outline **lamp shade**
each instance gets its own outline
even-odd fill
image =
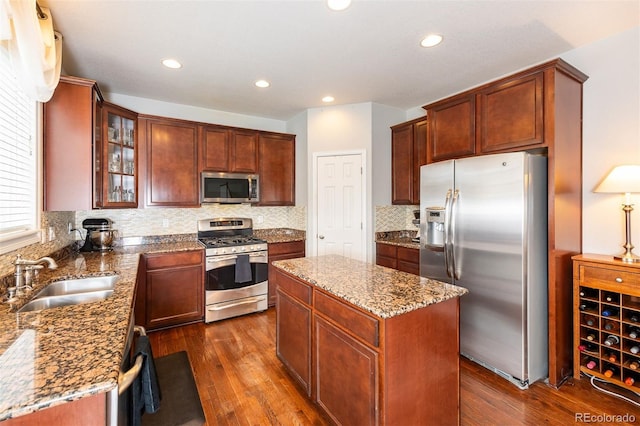
[[[640,193],[640,165],[621,165],[612,169],[594,190],[594,192],[605,193]]]

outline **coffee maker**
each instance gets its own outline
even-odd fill
[[[112,249],[114,237],[116,231],[112,229],[113,221],[107,218],[89,218],[82,221],[82,226],[86,231],[86,236],[84,244],[80,249],[81,252],[102,251],[107,251]]]

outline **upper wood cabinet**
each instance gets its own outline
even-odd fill
[[[391,128],[392,132],[392,204],[403,205],[414,205],[419,204],[420,194],[420,166],[426,164],[427,160],[427,156],[426,152],[427,146],[426,136],[427,122],[425,118],[421,118],[407,122],[399,124]]]
[[[144,134],[145,146],[146,190],[145,205],[152,206],[199,207],[198,131],[197,123],[181,120],[160,117],[140,116],[139,129],[144,128]]]
[[[543,144],[543,73],[539,72],[532,75],[512,79],[490,86],[482,91],[477,95],[478,107],[478,114],[477,139],[480,145],[480,152],[489,153]]]
[[[62,76],[58,85],[50,101],[44,104],[43,131],[44,143],[44,210],[49,211],[66,211],[89,210],[102,207],[102,181],[101,164],[104,164],[101,157],[102,137],[102,96],[95,81],[74,77]]]
[[[211,171],[217,171],[224,172],[230,170],[229,162],[230,148],[230,129],[225,127],[215,126],[204,126],[201,138],[202,144],[201,156],[202,170]]]
[[[201,138],[202,144],[201,154],[202,158],[201,163],[202,170],[207,171],[250,173],[256,173],[258,169],[258,136],[259,132],[253,130],[229,128],[224,126],[204,125]]]
[[[258,205],[265,206],[291,206],[295,205],[295,135],[266,133],[260,132],[259,136],[258,153],[259,164],[258,171],[260,178],[260,201]]]
[[[112,207],[133,208],[137,207],[137,162],[138,158],[137,127],[137,113],[109,103],[105,102],[103,106],[103,114],[104,132],[102,137],[103,145],[100,149],[103,161],[96,161],[96,178],[99,173],[102,184],[102,207]]]
[[[229,172],[257,173],[258,168],[258,142],[259,132],[251,130],[235,129],[231,133],[231,143],[229,151]]]
[[[476,153],[476,124],[475,120],[476,110],[476,100],[474,94],[462,94],[448,99],[428,107],[426,106],[429,125],[427,147],[427,163],[473,155]]]

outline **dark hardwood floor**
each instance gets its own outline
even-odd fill
[[[275,354],[275,310],[270,308],[267,312],[239,317],[209,324],[202,323],[149,333],[154,356],[158,357],[183,350],[188,352],[208,425],[326,425],[330,424],[292,381]],[[557,390],[539,382],[522,391],[494,373],[462,357],[461,362],[461,425],[567,425],[577,423],[604,424],[640,424],[640,407],[595,390],[587,379],[570,380]],[[439,424],[436,419],[425,419],[424,424]],[[631,398],[640,402],[640,397],[632,394]],[[408,398],[420,398],[420,395],[407,395]],[[627,416],[627,418],[601,417],[606,416]]]

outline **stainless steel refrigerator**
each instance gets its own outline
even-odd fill
[[[456,284],[470,290],[460,301],[460,348],[461,354],[491,369],[523,389],[548,375],[547,284],[547,173],[545,156],[520,152],[473,157],[430,164],[421,167],[420,220],[420,272],[422,276]]]

